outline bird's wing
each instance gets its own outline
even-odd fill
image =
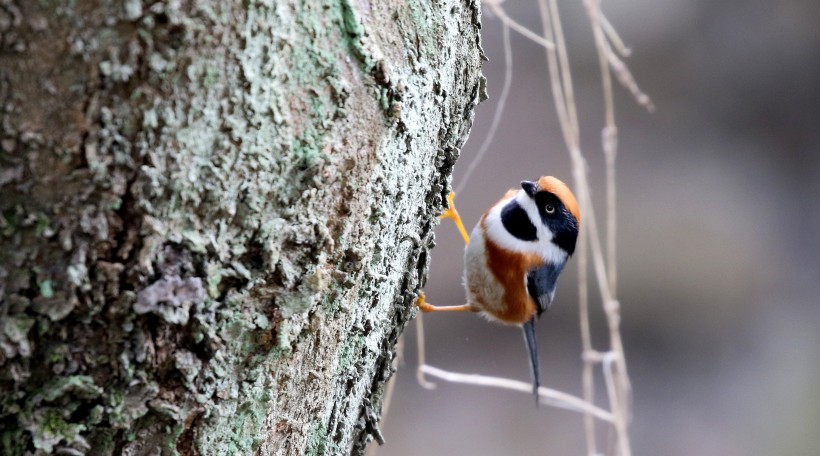
[[[537,304],[538,310],[537,312],[539,316],[550,307],[555,292],[557,280],[564,266],[563,264],[558,265],[550,263],[545,264],[529,271],[526,278],[526,283],[528,294],[534,299]]]

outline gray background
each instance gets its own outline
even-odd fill
[[[620,136],[618,215],[619,295],[623,308],[623,334],[634,391],[633,450],[638,455],[815,455],[820,444],[820,271],[818,264],[820,221],[820,155],[820,3],[813,0],[681,1],[618,0],[604,2],[604,10],[634,53],[626,62],[658,108],[648,115],[618,86],[616,102]],[[383,424],[387,443],[378,455],[430,455],[584,454],[582,416],[545,406],[535,411],[530,395],[439,382],[437,390],[427,392],[415,383],[415,339],[410,326],[393,405]],[[513,34],[514,84],[496,141],[456,202],[469,230],[492,203],[521,180],[551,174],[571,182],[571,171],[547,85],[544,51],[519,35]],[[428,361],[444,369],[530,380],[521,331],[487,322],[471,314],[427,315]],[[599,140],[603,117],[598,67],[591,32],[580,1],[560,1],[582,122],[582,146],[589,161],[599,217],[603,218],[603,163]],[[560,280],[555,305],[538,326],[542,376],[549,387],[580,395],[580,342],[577,311],[576,266],[573,262]],[[450,221],[439,226],[427,294],[433,304],[461,304],[465,300],[461,280],[463,242]],[[454,173],[456,185],[485,136],[504,80],[500,22],[485,11],[483,41],[490,60],[485,66],[491,99],[479,106],[473,132]],[[503,4],[510,15],[537,31],[540,25],[534,1],[510,1]],[[593,302],[596,346],[604,347],[606,331],[598,300]],[[606,405],[599,375],[599,405]]]

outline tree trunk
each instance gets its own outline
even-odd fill
[[[0,0],[0,393],[0,454],[321,454],[362,453],[369,440],[379,439],[378,418],[397,338],[415,311],[414,296],[425,279],[434,223],[448,190],[448,178],[485,87],[480,73],[479,6],[476,0],[403,1],[249,0],[243,2],[106,0]]]

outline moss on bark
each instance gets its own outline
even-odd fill
[[[319,454],[360,453],[378,431],[377,417],[397,338],[414,311],[414,298],[425,277],[433,227],[448,187],[447,180],[471,124],[473,107],[481,98],[479,10],[475,1],[404,2],[306,1],[192,2],[0,1],[0,401],[1,454],[66,452],[76,454]]]

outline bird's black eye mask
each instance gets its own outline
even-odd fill
[[[552,242],[556,245],[564,250],[570,255],[574,253],[576,241],[578,233],[578,225],[576,219],[567,209],[558,197],[552,193],[545,191],[538,191],[533,198],[539,213],[542,223],[550,229],[554,236]]]

